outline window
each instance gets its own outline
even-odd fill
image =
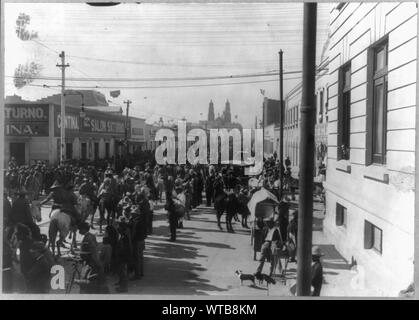
[[[382,254],[382,240],[383,234],[382,230],[373,224],[366,220],[365,219],[364,232],[364,248],[367,249],[373,249],[381,254]]]
[[[327,124],[328,121],[328,109],[329,93],[329,87],[327,87],[326,96],[325,112],[325,118]]]
[[[109,142],[106,142],[105,145],[105,158],[109,158],[110,156],[110,146]]]
[[[336,9],[339,11],[345,6],[346,2],[341,2],[337,4]]]
[[[367,111],[367,142],[366,163],[370,164],[374,163],[381,164],[386,164],[386,144],[387,122],[387,85],[388,81],[387,77],[388,69],[388,41],[386,37],[370,48],[368,52],[368,67]]]
[[[296,108],[297,112],[296,110],[297,114],[297,127],[298,129],[299,119],[299,106],[298,104]]]
[[[66,158],[68,159],[72,159],[73,157],[73,148],[72,143],[66,143]]]
[[[336,203],[336,225],[339,226],[345,226],[346,228],[347,218],[347,208],[338,203]]]
[[[338,108],[338,160],[344,159],[345,160],[349,160],[350,154],[350,108],[351,98],[350,94],[351,86],[351,65],[346,63],[339,71],[339,85]]]
[[[324,93],[322,89],[319,94],[319,123],[322,123],[323,121],[323,113],[324,97]]]

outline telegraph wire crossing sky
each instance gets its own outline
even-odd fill
[[[67,89],[97,89],[115,104],[123,106],[124,99],[131,99],[130,115],[147,118],[149,123],[158,119],[157,113],[168,119],[178,119],[184,117],[189,121],[203,120],[206,116],[210,99],[214,102],[215,114],[222,113],[226,99],[230,101],[233,114],[244,127],[253,127],[255,116],[260,117],[262,101],[261,89],[265,91],[265,97],[278,99],[278,50],[284,50],[284,71],[289,73],[284,76],[284,95],[301,80],[303,3],[190,4],[123,4],[111,7],[94,7],[81,3],[5,3],[5,95],[17,94],[30,101],[60,92],[60,71],[56,66],[59,61],[58,54],[64,50],[70,67],[66,69]],[[35,62],[41,67],[41,71],[31,83],[19,89],[14,86],[12,77],[18,65]],[[319,66],[324,43],[327,38],[329,4],[319,3],[316,61]],[[16,20],[21,12],[31,17],[27,29],[37,32],[38,36],[35,40],[23,41],[16,36]],[[121,89],[121,95],[117,98],[110,97],[109,91],[113,89]],[[249,77],[230,77],[234,75],[254,75]]]

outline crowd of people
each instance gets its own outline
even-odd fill
[[[45,293],[50,291],[50,267],[57,262],[46,245],[48,241],[47,236],[42,235],[34,219],[40,214],[40,205],[53,201],[52,210],[59,209],[72,217],[73,223],[82,237],[79,255],[83,265],[81,278],[77,279],[81,293],[102,293],[109,292],[109,285],[106,280],[108,274],[114,274],[119,278],[115,288],[115,292],[128,292],[129,279],[138,280],[144,276],[144,260],[145,240],[153,231],[153,210],[158,203],[165,204],[170,233],[169,241],[176,241],[177,229],[183,228],[185,220],[191,219],[191,212],[204,203],[209,207],[215,206],[226,189],[239,196],[241,192],[249,199],[253,192],[263,187],[277,196],[280,201],[275,219],[271,221],[256,221],[256,228],[263,230],[261,257],[257,272],[261,272],[265,260],[270,258],[272,252],[278,252],[270,244],[280,242],[287,245],[291,261],[295,261],[295,253],[297,242],[297,213],[289,220],[290,198],[279,198],[281,168],[286,178],[284,187],[294,196],[289,159],[285,160],[285,166],[280,166],[275,156],[265,160],[263,171],[258,177],[253,178],[255,183],[253,187],[243,174],[242,168],[222,165],[215,166],[193,165],[158,165],[150,161],[140,164],[122,167],[117,171],[112,162],[90,163],[70,162],[57,166],[52,166],[39,162],[32,166],[17,166],[15,159],[11,160],[5,174],[4,203],[4,221],[3,280],[3,290],[10,293],[13,289],[13,274],[17,257],[15,249],[19,249],[19,259],[20,271],[25,280],[26,287],[25,291],[29,293]],[[102,201],[107,200],[112,203],[101,243],[99,243],[92,231],[97,226],[94,220],[95,214]],[[90,223],[86,223],[86,217],[81,217],[77,207],[76,191],[90,200],[93,207]],[[269,231],[274,224],[277,228],[275,233]]]

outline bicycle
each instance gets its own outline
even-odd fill
[[[71,257],[66,258],[72,262],[72,270],[73,270],[71,275],[70,280],[67,284],[66,289],[66,294],[70,293],[75,282],[76,283],[80,283],[81,277],[81,272],[79,268],[79,266],[83,264],[83,261],[80,256],[73,256]]]

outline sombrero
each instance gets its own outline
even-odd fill
[[[63,186],[56,180],[57,181],[54,181],[53,185],[49,188],[52,189],[58,188]]]

